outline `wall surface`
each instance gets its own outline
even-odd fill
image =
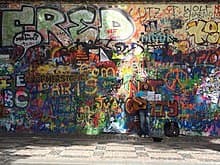
[[[31,2],[21,2],[0,3],[0,92],[0,131],[19,132],[73,133],[78,132],[90,134],[98,134],[104,132],[115,132],[124,133],[137,131],[138,124],[138,117],[129,106],[128,102],[139,89],[138,84],[147,84],[149,88],[147,98],[150,103],[151,127],[162,128],[164,119],[168,118],[178,121],[181,133],[206,136],[220,136],[220,50],[219,46],[220,40],[220,5],[216,3],[164,3],[153,4],[141,3],[100,3],[74,4],[66,2],[48,3],[47,1]]]

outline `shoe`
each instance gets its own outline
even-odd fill
[[[150,136],[146,134],[147,135],[144,135],[145,138]]]
[[[140,133],[139,132],[138,136],[141,137],[144,135]]]

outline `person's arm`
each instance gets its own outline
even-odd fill
[[[146,104],[146,100],[143,99],[139,97],[134,97],[133,100],[135,101],[140,105]]]

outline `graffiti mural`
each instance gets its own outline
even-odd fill
[[[43,1],[30,4],[23,2],[1,3],[0,21],[0,131],[14,132],[79,133],[91,134],[110,133],[132,133],[138,132],[139,124],[139,117],[136,112],[131,112],[130,101],[141,88],[144,83],[148,85],[146,98],[149,102],[149,107],[152,127],[163,128],[163,122],[167,119],[175,120],[178,124],[182,134],[187,134],[207,136],[220,136],[220,54],[219,5],[214,3],[206,4],[185,3],[165,4],[138,4],[121,3],[117,5],[110,5],[102,3],[96,4],[86,4],[59,3],[49,4]]]

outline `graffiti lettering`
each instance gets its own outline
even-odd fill
[[[218,18],[219,16],[220,18],[220,5],[215,5],[214,10],[214,16]]]
[[[41,35],[36,32],[29,31],[29,33],[27,30],[26,32],[18,33],[15,37],[14,41],[15,45],[18,45],[24,47],[24,51],[22,56],[18,58],[21,59],[23,57],[27,50],[29,48],[33,46],[37,45],[41,43]]]
[[[71,43],[70,39],[71,40],[66,31],[59,26],[58,25],[65,22],[65,17],[63,13],[57,10],[48,8],[38,8],[37,11],[37,30],[41,33],[46,33],[46,36],[48,36],[44,41],[47,43],[49,42],[49,33],[51,33],[52,32],[58,40],[59,41],[65,46],[67,46]]]
[[[34,13],[34,9],[31,7],[26,6],[22,6],[21,10],[19,11],[11,11],[7,10],[2,13],[2,17],[3,19],[2,23],[2,27],[8,27],[6,28],[2,28],[2,46],[12,46],[14,35],[18,33],[22,32],[23,29],[25,29],[25,26],[32,25],[34,25],[34,16],[33,18]],[[28,19],[25,18],[29,17],[28,18]]]
[[[67,95],[71,95],[71,88],[70,84],[66,83],[64,84],[54,84],[52,87],[52,96],[58,96]]]
[[[170,117],[174,117],[178,115],[178,105],[177,101],[171,102],[155,101],[157,102],[150,102],[151,108],[151,114],[152,116],[161,117],[165,117],[167,111],[167,116]]]
[[[138,21],[141,23],[142,23],[146,22],[144,21],[148,19],[150,20],[156,18],[157,18],[158,15],[161,9],[156,7],[140,7],[136,8],[132,8],[129,10],[129,14],[133,17],[135,22]]]
[[[5,89],[12,86],[12,80],[10,76],[0,76],[0,89]]]
[[[26,86],[25,80],[24,79],[24,75],[16,75],[16,86],[18,87],[22,87]]]
[[[198,21],[193,21],[188,23],[187,26],[187,30],[191,36],[194,36],[195,42],[197,44],[201,44],[208,43],[215,44],[220,43],[220,38],[219,33],[220,31],[219,26],[220,28],[220,23],[218,23],[214,21],[205,22],[205,21],[200,20]]]
[[[7,89],[6,90],[5,89],[3,94],[4,102],[4,106],[7,107],[11,108],[15,105],[20,108],[24,108],[27,107],[28,103],[28,96],[27,92],[26,92],[22,90],[17,90],[15,93],[15,97],[12,91],[8,89]]]
[[[96,17],[96,11],[94,8],[90,7],[82,7],[80,8],[71,10],[67,12],[70,22],[71,22],[75,25],[69,28],[69,29],[72,38],[79,38],[81,33],[87,32],[86,33],[90,35],[91,35],[91,39],[95,39],[95,38],[97,34],[97,28],[98,24],[96,25],[95,26],[95,22],[97,22]],[[83,39],[80,40],[83,41]]]
[[[16,91],[15,98],[15,105],[20,108],[24,108],[27,107],[28,103],[28,94],[24,91]]]
[[[68,75],[60,74],[37,74],[35,75],[26,75],[27,82],[32,83],[47,83],[49,84],[63,82],[68,82],[68,83],[86,79],[86,76],[83,76],[83,74],[79,75],[75,74]]]
[[[174,37],[174,36],[164,33],[158,32],[154,32],[156,33],[149,33],[147,34],[141,33],[140,41],[144,44],[158,44],[173,43],[178,41],[177,38]]]
[[[88,87],[85,92],[87,94],[92,95],[96,93],[97,89],[97,79],[93,78],[91,78],[87,80],[86,83],[86,84]]]
[[[208,5],[192,5],[188,6],[184,6],[184,17],[188,19],[188,20],[197,19],[203,19],[205,17],[212,17],[213,13],[211,10],[212,10],[210,6]]]
[[[134,30],[134,26],[132,22],[132,21],[128,15],[121,10],[107,9],[101,9],[101,18],[102,26],[100,30],[100,39],[108,39],[121,40],[125,40],[127,39],[133,34]],[[108,30],[112,30],[110,29],[114,29],[114,35],[113,37],[111,33],[111,38],[108,36],[105,35],[108,34]],[[126,30],[126,31],[124,30],[125,28]]]
[[[37,25],[34,24],[34,9],[31,7],[23,6],[21,11],[3,11],[3,20],[2,27],[8,27],[3,29],[2,46],[12,46],[14,35],[18,33],[18,36],[16,37],[14,42],[27,48],[36,45],[36,38],[39,44],[40,38],[38,33],[42,35],[45,43],[49,43],[49,34],[53,34],[54,37],[64,46],[69,46],[73,41],[77,39],[81,33],[86,33],[91,34],[92,38],[90,39],[94,39],[98,36],[97,32],[99,28],[99,35],[100,39],[104,39],[125,40],[129,38],[133,34],[134,30],[134,25],[128,14],[119,9],[108,9],[100,8],[100,15],[96,16],[96,9],[92,8],[86,8],[81,7],[67,12],[67,17],[62,12],[55,9],[42,7],[37,8],[36,13]],[[22,30],[31,25],[36,26],[37,32],[33,33],[33,34],[28,32],[22,33]],[[71,26],[65,27],[64,23],[71,22]],[[115,33],[110,33],[108,32],[113,29]],[[97,20],[102,21],[97,25]],[[25,19],[27,17],[30,19]],[[124,30],[126,27],[126,31]]]

